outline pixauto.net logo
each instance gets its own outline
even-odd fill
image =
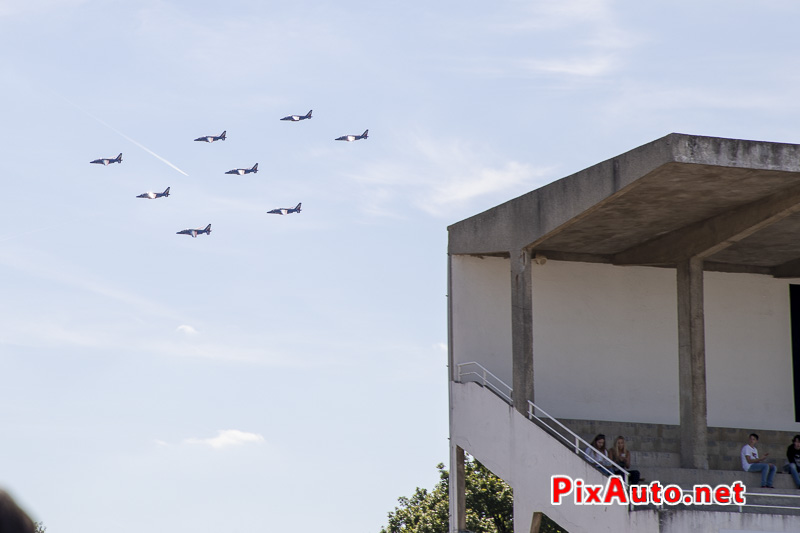
[[[696,485],[690,490],[685,491],[675,484],[663,486],[657,481],[646,484],[625,486],[623,479],[619,476],[610,476],[604,485],[585,484],[582,479],[573,479],[565,475],[552,475],[551,480],[551,504],[560,506],[564,498],[572,496],[572,502],[576,505],[610,505],[615,504],[626,505],[630,504],[635,505],[676,505],[680,504],[691,505],[745,505],[745,487],[740,480],[730,485],[719,485],[713,488],[709,485]]]

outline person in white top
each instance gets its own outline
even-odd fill
[[[743,446],[741,452],[741,457],[742,467],[745,472],[761,472],[761,487],[773,488],[773,482],[776,471],[776,466],[765,462],[769,454],[767,453],[760,459],[756,447],[759,438],[757,434],[751,433],[749,436],[748,443]]]

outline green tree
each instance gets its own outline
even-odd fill
[[[475,533],[513,533],[513,498],[512,489],[502,480],[494,475],[484,466],[473,458],[465,462],[466,507],[467,529]],[[388,514],[388,526],[381,529],[381,533],[449,533],[449,473],[441,462],[437,467],[441,479],[431,492],[418,487],[410,498],[402,497],[398,499],[399,505],[394,511]]]

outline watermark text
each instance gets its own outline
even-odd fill
[[[745,505],[745,486],[740,480],[730,485],[719,485],[713,488],[709,485],[696,485],[690,490],[685,491],[676,485],[661,485],[657,480],[647,484],[626,486],[620,476],[610,476],[604,485],[587,484],[581,479],[575,479],[565,475],[552,475],[551,480],[551,504],[560,505],[565,498],[570,498],[575,505],[610,505],[615,504],[626,505],[630,504],[635,505],[661,504],[672,505]]]

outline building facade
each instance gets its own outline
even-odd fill
[[[755,478],[737,469],[738,449],[752,430],[763,433],[762,444],[782,466],[782,452],[800,429],[800,348],[800,298],[800,145],[671,134],[505,203],[449,227],[449,338],[451,474],[451,531],[464,529],[460,469],[465,452],[477,458],[515,488],[515,531],[530,531],[533,513],[543,512],[571,531],[800,531],[800,511],[776,510],[784,505],[740,510],[648,509],[633,511],[624,506],[550,505],[550,476],[564,474],[604,483],[604,477],[537,419],[543,413],[585,436],[598,427],[623,434],[639,446],[639,462],[666,481],[683,485],[711,480],[723,482],[740,478],[751,485]]]

